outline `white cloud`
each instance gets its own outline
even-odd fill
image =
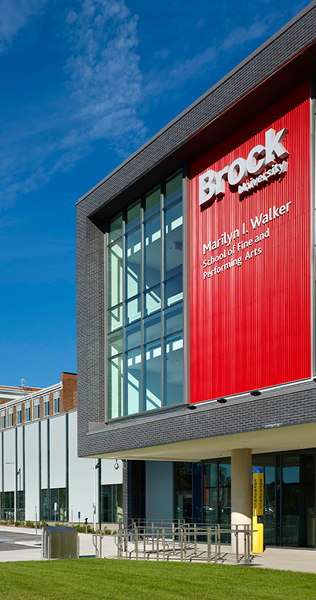
[[[83,0],[79,6],[80,10],[70,10],[66,19],[64,44],[68,57],[65,62],[66,88],[64,98],[60,98],[53,108],[49,107],[31,123],[26,122],[22,132],[18,127],[11,127],[7,148],[0,148],[0,196],[2,206],[9,206],[19,193],[30,193],[49,181],[54,174],[61,171],[68,171],[88,154],[97,140],[104,140],[104,151],[113,150],[121,157],[125,157],[143,143],[147,134],[145,126],[138,113],[142,100],[142,78],[139,66],[137,27],[137,16],[131,15],[123,0]],[[31,151],[25,152],[26,146]],[[23,139],[23,145],[18,143]]]
[[[276,13],[273,13],[269,15],[269,17],[260,21],[256,20],[248,27],[239,27],[234,30],[230,32],[221,45],[222,50],[231,50],[240,47],[244,46],[251,41],[255,39],[258,39],[268,34],[270,25],[272,20],[277,17]]]
[[[167,49],[162,49],[158,51],[156,51],[154,52],[153,59],[156,60],[165,60],[169,57],[170,51]]]
[[[271,11],[268,15],[260,20],[256,16],[248,26],[234,27],[227,36],[221,39],[213,35],[212,41],[212,45],[206,46],[205,50],[201,51],[182,61],[178,60],[164,69],[153,68],[150,72],[146,82],[145,92],[145,96],[154,98],[162,95],[162,91],[181,89],[190,81],[205,78],[207,73],[228,61],[227,55],[232,51],[235,51],[245,46],[254,40],[258,40],[267,38],[271,30],[271,24],[281,17],[279,13]],[[200,20],[201,27],[204,23]]]
[[[170,73],[170,82],[178,82],[185,81],[193,77],[203,76],[204,72],[202,68],[207,67],[207,69],[213,68],[212,67],[217,54],[216,48],[213,46],[209,46],[205,51],[201,53],[197,53],[193,58],[188,59],[184,62],[174,66]]]
[[[172,60],[173,46],[152,52],[155,60],[143,81],[139,60],[137,27],[138,17],[130,12],[123,0],[71,0],[71,8],[65,16],[64,33],[59,30],[55,40],[62,46],[65,57],[65,94],[56,99],[39,113],[33,108],[23,115],[23,127],[19,121],[13,126],[7,125],[2,137],[8,141],[0,149],[0,201],[3,207],[10,205],[18,194],[31,192],[48,182],[56,172],[71,170],[76,163],[86,157],[101,140],[104,154],[109,150],[124,158],[142,144],[147,136],[146,126],[139,113],[157,102],[162,107],[192,82],[204,78],[206,85],[211,70],[219,67],[225,70],[225,63],[235,50],[253,40],[269,36],[271,23],[281,18],[279,13],[271,12],[260,20],[256,14],[247,26],[236,22],[235,29],[225,37],[220,37],[222,32],[203,38],[205,45],[198,43],[199,51],[188,53],[192,46],[183,47],[178,54],[182,59]],[[47,0],[0,0],[0,7],[3,13],[0,19],[0,50],[10,43],[18,30],[27,24],[32,15],[39,14]],[[203,27],[201,20],[196,25]]]
[[[39,14],[44,6],[49,0],[0,0],[0,52],[4,51],[12,42],[15,35],[28,24],[30,18]]]
[[[196,25],[196,28],[199,29],[204,26],[205,22],[205,19],[199,19]]]
[[[106,138],[119,154],[128,153],[144,141],[146,133],[144,124],[137,114],[142,97],[142,78],[139,66],[137,27],[137,16],[132,16],[123,0],[84,0],[80,13],[71,11],[68,16],[68,34],[72,44],[72,53],[66,64],[66,72],[69,76],[69,90],[76,106],[73,126],[79,134],[92,140]]]

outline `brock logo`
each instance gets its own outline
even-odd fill
[[[286,127],[277,132],[271,128],[265,132],[265,146],[259,144],[252,148],[248,155],[247,160],[241,157],[234,160],[230,166],[225,166],[221,171],[217,172],[211,169],[199,176],[199,205],[203,206],[225,195],[225,182],[227,181],[233,192],[238,190],[240,196],[251,191],[257,186],[268,181],[270,177],[274,177],[283,175],[287,172],[288,164],[284,159],[288,157],[289,153],[283,145],[284,141],[289,131]],[[245,183],[248,177],[250,182]],[[267,169],[266,173],[262,174]]]

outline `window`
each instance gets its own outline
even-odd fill
[[[25,403],[25,422],[29,422],[31,418],[30,409],[30,401],[29,401]]]
[[[40,417],[40,399],[38,398],[37,397],[34,401],[34,419],[39,419]]]
[[[25,492],[21,490],[17,490],[16,495],[16,500],[17,504],[16,509],[16,516],[18,521],[24,521],[25,519]],[[18,481],[18,487],[21,485]]]
[[[14,492],[12,491],[10,492],[3,492],[2,495],[1,509],[0,511],[1,519],[9,520],[14,518]]]
[[[44,416],[48,416],[49,414],[49,395],[45,395],[44,398]]]
[[[3,430],[6,426],[6,421],[5,410],[4,410],[2,411],[1,412],[1,427]]]
[[[60,395],[59,390],[58,392],[54,392],[54,403],[53,401],[54,414],[59,413],[60,407],[59,405],[60,401]]]
[[[12,427],[13,425],[13,407],[10,407],[9,410],[9,427]]]
[[[40,492],[40,520],[51,521],[64,522],[68,521],[67,496],[67,492],[66,488],[59,488],[55,489],[42,489]],[[55,508],[57,504],[57,509]]]
[[[123,503],[122,484],[116,484],[112,485],[101,485],[101,521],[104,523],[117,523],[123,516]]]
[[[107,396],[107,411],[109,419],[183,403],[183,226],[182,173],[178,173],[137,201],[109,223],[107,237]]]
[[[22,408],[21,403],[19,406],[18,404],[16,409],[17,419],[17,425],[21,424],[22,422]]]

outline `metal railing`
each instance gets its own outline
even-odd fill
[[[155,560],[170,561],[220,563],[227,562],[248,563],[252,560],[251,545],[253,531],[251,525],[237,525],[225,527],[219,525],[191,524],[180,522],[162,521],[158,526],[157,521],[150,524],[146,521],[137,520],[125,527],[120,523],[118,532],[115,537],[118,559]],[[233,542],[233,552],[230,544],[229,539]]]
[[[92,535],[92,541],[95,551],[95,557],[98,558],[102,558],[102,541],[104,536],[103,536],[101,532],[99,532],[97,533]]]

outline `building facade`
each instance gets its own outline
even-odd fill
[[[123,488],[125,518],[176,519],[230,525],[252,522],[252,472],[259,469],[264,473],[264,508],[265,542],[273,545],[315,546],[316,375],[315,360],[315,112],[316,2],[308,7],[88,193],[77,204],[78,241],[77,280],[78,297],[78,412],[79,456],[128,459]]]
[[[116,523],[122,516],[122,463],[110,460],[79,459],[77,453],[77,375],[70,373],[62,373],[60,382],[45,389],[35,388],[16,388],[0,387],[1,406],[0,455],[0,519],[18,521],[37,520],[64,522],[84,522],[86,517],[89,523]]]

